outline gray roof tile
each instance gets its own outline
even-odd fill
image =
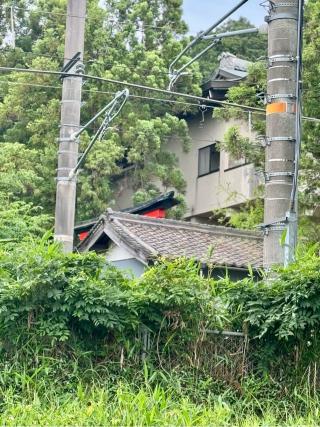
[[[209,262],[221,266],[246,267],[250,265],[254,268],[262,268],[263,260],[263,241],[261,232],[244,231],[226,227],[205,225],[167,219],[156,219],[144,216],[126,213],[109,211],[106,215],[102,215],[99,222],[84,242],[91,239],[96,240],[95,233],[103,233],[102,223],[116,234],[121,241],[126,243],[129,247],[143,255],[147,260],[156,256],[171,258],[183,256],[189,257],[205,263]],[[88,246],[88,242],[80,245],[79,251],[83,247]]]

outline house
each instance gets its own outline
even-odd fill
[[[75,230],[81,239],[77,247],[78,252],[95,251],[105,254],[106,260],[123,270],[131,270],[135,276],[140,276],[148,266],[160,257],[171,259],[184,256],[199,261],[205,274],[209,272],[215,276],[224,276],[227,268],[230,277],[235,280],[245,277],[251,268],[257,275],[263,264],[263,238],[261,233],[253,231],[244,231],[210,224],[213,209],[233,207],[234,208],[255,197],[255,191],[259,183],[259,179],[255,172],[253,165],[247,163],[245,159],[233,159],[225,152],[217,149],[217,145],[231,125],[238,125],[244,135],[250,135],[250,122],[231,120],[227,122],[212,118],[212,109],[187,118],[192,143],[190,151],[185,152],[179,142],[173,138],[168,143],[167,149],[175,154],[186,181],[186,199],[187,209],[183,222],[165,218],[165,210],[178,203],[172,192],[137,207],[130,208],[134,191],[132,187],[131,167],[126,167],[119,179],[115,211],[109,209],[98,218],[79,224]],[[203,86],[204,95],[213,99],[224,99],[228,88],[239,83],[246,77],[248,62],[241,60],[233,55],[226,53],[221,56],[219,68]]]
[[[239,58],[228,52],[223,52],[218,58],[220,62],[216,71],[203,83],[202,87],[203,95],[206,97],[219,100],[224,100],[228,89],[244,81],[247,76],[248,68],[251,62]]]
[[[156,218],[124,212],[115,212],[109,209],[99,219],[91,229],[87,237],[79,243],[77,250],[81,252],[94,251],[105,254],[107,261],[123,270],[131,270],[135,276],[140,276],[148,266],[160,257],[171,259],[184,256],[195,260],[201,263],[204,271],[212,270],[214,276],[224,276],[227,268],[229,276],[233,279],[239,279],[247,276],[250,267],[257,273],[262,266],[263,260],[263,242],[261,233],[252,231],[242,231],[225,227],[199,224],[162,218]]]
[[[238,126],[244,136],[251,137],[251,116],[248,112],[248,121],[230,120],[229,121],[218,119],[212,117],[212,108],[187,117],[188,126],[192,143],[189,152],[184,151],[178,137],[169,141],[166,149],[176,155],[178,163],[186,182],[186,191],[185,196],[187,209],[184,218],[189,221],[203,223],[212,223],[212,212],[217,209],[226,208],[238,209],[249,200],[256,198],[256,190],[261,181],[261,176],[257,174],[255,168],[244,159],[233,159],[227,152],[217,149],[219,142],[223,140],[226,132],[231,126]],[[202,86],[204,96],[213,99],[224,99],[229,88],[240,83],[246,78],[249,62],[238,58],[230,53],[223,53],[220,57],[220,63],[218,68],[212,76]],[[127,170],[117,181],[118,190],[114,209],[119,210],[126,208],[130,205],[134,191],[132,187],[131,171]]]

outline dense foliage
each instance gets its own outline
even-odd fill
[[[107,418],[101,409],[104,404],[114,426],[123,423],[134,424],[138,417],[147,424],[167,422],[171,410],[175,426],[182,422],[218,424],[222,417],[226,425],[241,423],[247,418],[257,423],[261,415],[283,421],[288,420],[287,409],[298,417],[311,411],[318,398],[318,361],[319,349],[317,329],[320,323],[319,301],[320,263],[316,247],[302,255],[298,261],[287,269],[279,270],[274,278],[258,282],[252,277],[232,283],[227,276],[218,281],[200,276],[197,263],[183,259],[170,262],[161,259],[140,278],[134,279],[105,264],[104,258],[93,253],[64,255],[48,235],[38,240],[26,235],[22,243],[10,244],[0,241],[0,386],[2,411],[14,423],[56,422],[63,425],[73,422],[77,408],[83,412],[80,418],[83,423],[96,423]],[[250,351],[239,341],[208,334],[207,330],[245,330],[250,336]],[[133,407],[138,412],[129,418]],[[185,410],[179,413],[177,403]],[[24,412],[26,404],[31,411]]]
[[[318,333],[320,322],[320,263],[318,246],[301,250],[297,262],[257,282],[253,274],[240,282],[232,282],[228,276],[215,280],[201,276],[197,263],[182,258],[174,261],[159,260],[138,279],[117,270],[95,253],[63,255],[49,233],[39,238],[52,224],[51,212],[54,202],[54,175],[59,114],[59,84],[48,77],[8,74],[0,82],[0,411],[0,422],[6,425],[52,424],[57,425],[138,425],[198,425],[319,424],[319,382],[318,361],[320,349]],[[108,1],[109,8],[102,8],[97,0],[89,0],[86,47],[86,70],[94,74],[145,83],[164,88],[167,83],[166,68],[172,56],[185,42],[180,0],[134,0]],[[141,201],[159,190],[149,183],[152,177],[183,192],[184,183],[173,156],[166,152],[166,142],[173,134],[188,145],[186,124],[175,115],[183,116],[182,106],[166,106],[147,101],[131,100],[117,124],[118,132],[107,135],[88,160],[81,182],[78,201],[80,217],[98,213],[113,199],[118,189],[110,177],[119,174],[121,162],[136,164],[132,177],[136,190],[135,201]],[[62,63],[65,1],[51,0],[16,0],[16,49],[7,48],[0,53],[0,64],[60,69]],[[312,174],[312,185],[306,195],[306,208],[317,202],[317,174],[311,172],[317,164],[317,124],[305,126],[304,180]],[[229,100],[262,105],[260,93],[264,91],[264,66],[256,63],[250,71],[247,83],[229,91]],[[310,81],[317,76],[315,56],[317,43],[313,43],[319,1],[315,0],[307,3],[306,59]],[[236,158],[243,155],[259,164],[261,160],[256,142],[244,138],[232,127],[223,142]],[[91,92],[98,90],[115,92],[116,88],[88,83],[84,86],[84,120],[90,117],[111,95]],[[263,208],[260,201],[230,219],[230,224],[250,228],[257,222]],[[201,75],[196,64],[192,73],[180,82],[181,90],[198,92]],[[238,54],[254,58],[264,42],[260,38]],[[317,114],[317,103],[310,96],[305,103],[308,114]],[[0,21],[1,34],[7,30],[9,15],[1,10]],[[253,116],[253,128],[263,134],[264,123],[259,116]],[[245,333],[240,339],[216,333],[225,329]],[[236,110],[219,110],[226,117],[248,117]],[[310,235],[318,235],[309,222]],[[81,145],[87,144],[89,135],[84,136]],[[116,2],[118,14],[111,8]]]
[[[78,186],[78,218],[100,214],[122,190],[120,180],[123,166],[132,165],[130,179],[138,196],[137,202],[159,193],[159,184],[164,190],[170,186],[182,194],[185,186],[184,180],[178,168],[175,156],[166,149],[168,139],[175,135],[187,150],[189,140],[185,121],[176,115],[183,117],[186,106],[182,104],[167,104],[157,101],[132,97],[115,124],[117,130],[108,132],[102,141],[98,143],[88,158]],[[182,0],[156,0],[149,2],[142,0],[105,1],[89,0],[87,16],[84,59],[86,73],[94,75],[139,83],[166,89],[168,82],[167,70],[169,62],[188,39],[184,36],[187,26],[181,21]],[[53,212],[55,185],[54,179],[57,153],[56,139],[58,135],[61,88],[58,80],[48,75],[2,74],[0,85],[0,158],[8,159],[0,169],[2,181],[14,186],[13,191],[15,195],[43,206],[47,213]],[[0,65],[60,70],[63,60],[66,1],[37,1],[21,0],[15,3],[14,14],[16,34],[16,45],[15,50],[9,45],[0,51]],[[82,123],[90,118],[112,98],[119,86],[87,81],[83,89]],[[181,90],[199,93],[200,74],[196,63],[192,68],[193,73],[183,81]],[[10,1],[5,0],[2,5],[0,20],[3,36],[10,27]],[[85,148],[93,128],[81,140],[81,150]],[[18,168],[17,182],[12,183],[12,172]],[[130,91],[134,95],[151,95],[138,91]],[[20,169],[22,157],[26,163]]]
[[[179,325],[189,326],[205,320],[212,323],[212,327],[222,326],[221,314],[212,297],[209,283],[204,287],[205,282],[200,278],[198,268],[191,262],[180,260],[170,263],[164,263],[152,268],[140,280],[129,280],[113,267],[105,264],[104,258],[91,253],[85,256],[74,254],[64,256],[56,244],[50,244],[46,236],[34,245],[27,240],[24,244],[15,246],[8,251],[1,251],[1,281],[0,312],[1,334],[10,336],[13,344],[25,326],[29,331],[45,337],[51,342],[66,341],[74,334],[80,337],[97,331],[106,337],[110,331],[118,339],[122,340],[133,335],[139,326],[143,324],[155,331],[174,320]]]
[[[241,330],[247,324],[251,338],[285,341],[293,346],[306,341],[311,341],[320,323],[319,302],[320,262],[316,247],[311,249],[287,269],[278,270],[275,278],[256,282],[253,277],[234,283],[227,277],[218,281],[200,276],[198,264],[183,259],[170,262],[161,260],[152,267],[139,279],[131,279],[110,265],[105,265],[104,258],[92,253],[84,255],[76,254],[64,255],[57,244],[51,242],[47,235],[35,241],[26,238],[23,243],[10,246],[3,244],[0,255],[0,320],[3,349],[17,346],[17,341],[31,335],[51,346],[74,339],[88,343],[93,340],[105,339],[121,343],[134,338],[138,330],[143,326],[152,333],[176,331],[181,339],[185,335],[192,339],[201,332],[203,328],[216,329],[220,328]]]
[[[301,254],[299,260],[287,269],[279,270],[275,277],[258,282],[251,276],[239,282],[232,282],[227,276],[218,280],[201,277],[197,263],[183,259],[173,261],[159,260],[139,278],[135,279],[105,263],[105,258],[92,253],[64,255],[48,234],[41,238],[34,236],[41,234],[49,218],[38,213],[32,205],[14,201],[0,213],[7,220],[0,223],[1,236],[11,236],[0,241],[0,403],[4,419],[20,424],[53,423],[64,425],[72,423],[77,415],[82,423],[96,424],[111,416],[111,424],[136,424],[137,417],[146,424],[167,423],[170,412],[173,424],[193,423],[218,425],[222,418],[226,425],[240,423],[247,419],[258,424],[261,414],[269,419],[285,421],[290,417],[283,414],[288,410],[297,417],[308,414],[318,402],[318,375],[317,361],[319,350],[317,331],[320,321],[319,305],[320,265],[318,247]],[[227,338],[207,331],[224,329],[245,332],[247,338]]]

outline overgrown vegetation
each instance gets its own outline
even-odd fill
[[[201,277],[197,263],[183,259],[173,261],[159,260],[138,280],[105,264],[105,259],[92,253],[63,255],[49,233],[41,237],[52,225],[56,144],[59,120],[59,90],[50,77],[8,74],[1,78],[0,113],[0,422],[5,425],[242,425],[316,425],[320,423],[319,376],[320,273],[319,246],[303,248],[296,263],[258,282],[251,277],[232,283],[227,275],[219,280]],[[187,111],[183,104],[166,105],[136,99],[129,101],[118,123],[118,134],[109,134],[89,157],[79,184],[78,212],[80,218],[100,213],[118,192],[112,177],[118,178],[122,166],[133,164],[134,202],[140,202],[158,194],[159,189],[149,183],[155,178],[165,187],[173,187],[183,196],[184,182],[175,157],[166,150],[167,140],[174,136],[187,148],[189,143],[185,122],[181,119]],[[99,0],[89,0],[85,59],[86,71],[96,75],[135,82],[165,89],[168,83],[167,66],[174,56],[187,42],[186,27],[181,18],[181,0],[125,0],[104,2],[108,7],[102,9]],[[1,49],[0,64],[59,70],[62,66],[65,1],[49,0],[16,0],[16,48]],[[306,6],[305,69],[306,83],[305,114],[317,116],[319,104],[313,90],[318,84],[317,60],[319,0],[309,1]],[[254,61],[265,45],[264,36],[252,39],[226,40],[200,65],[196,63],[178,85],[182,92],[199,93],[200,80],[214,70],[217,51],[228,50]],[[304,184],[303,205],[308,210],[318,203],[319,125],[310,123],[305,126],[302,179]],[[229,101],[262,107],[265,88],[265,65],[259,62],[251,67],[247,82],[229,90]],[[263,151],[257,142],[244,137],[233,126],[220,145],[236,158],[244,157],[262,167]],[[92,116],[110,97],[117,87],[88,82],[84,88],[83,122]],[[228,224],[240,228],[253,228],[262,218],[262,204],[258,199],[227,218]],[[302,232],[308,241],[319,241],[319,226],[307,220]],[[248,115],[236,109],[216,109],[214,113],[226,119],[233,117],[248,120]],[[253,131],[264,135],[264,123],[260,115],[252,114]],[[248,27],[248,20],[226,23],[220,30]],[[9,25],[9,15],[0,10],[0,27],[4,35]],[[222,330],[237,331],[238,335],[221,335]],[[88,142],[88,133],[81,142],[84,148]],[[5,0],[2,5],[9,7],[13,2]]]
[[[139,96],[130,98],[115,124],[117,131],[109,131],[89,155],[79,179],[77,192],[78,202],[77,219],[85,219],[98,215],[113,203],[123,186],[121,179],[124,167],[134,165],[130,172],[130,181],[136,194],[131,203],[148,200],[168,188],[174,188],[181,197],[185,189],[185,181],[177,165],[177,157],[166,149],[168,141],[173,135],[187,150],[189,141],[186,122],[182,119],[190,108],[184,104],[170,104],[138,97],[151,95],[144,92],[131,90],[131,94]],[[182,19],[182,0],[158,0],[150,2],[143,0],[88,0],[86,26],[84,61],[86,73],[102,77],[152,86],[158,88],[166,88],[168,84],[168,66],[174,57],[188,41],[187,28]],[[0,81],[0,171],[1,177],[0,192],[3,184],[21,200],[43,206],[46,213],[53,214],[55,199],[55,175],[57,152],[56,139],[59,135],[61,89],[58,81],[43,75],[29,75],[18,73],[2,73]],[[66,0],[18,0],[13,3],[16,39],[15,49],[8,45],[1,46],[10,27],[10,14],[11,0],[3,0],[0,9],[0,64],[6,66],[56,70],[60,70],[63,64]],[[87,81],[83,91],[82,124],[86,122],[111,100],[119,85]],[[201,74],[197,63],[191,67],[191,74],[182,80],[181,91],[200,94]],[[81,152],[87,146],[90,136],[95,133],[95,128],[91,128],[81,139]]]
[[[319,298],[320,274],[318,248],[313,247],[301,254],[298,261],[287,269],[279,270],[274,279],[257,282],[252,277],[232,283],[227,276],[218,280],[201,277],[197,263],[183,259],[172,261],[160,260],[139,279],[134,279],[105,264],[105,258],[92,253],[64,255],[48,235],[40,239],[27,237],[17,244],[2,243],[0,253],[0,403],[5,424],[54,424],[169,425],[258,425],[262,422],[288,424],[318,422],[318,391],[319,377],[317,363],[319,348],[317,331],[320,323]],[[244,331],[244,337],[223,337],[210,330]]]

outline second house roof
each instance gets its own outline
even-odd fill
[[[197,224],[188,222],[168,219],[158,219],[121,212],[114,212],[109,209],[107,213],[101,217],[86,239],[78,247],[79,251],[93,250],[95,244],[102,236],[125,248],[144,263],[153,258],[158,257],[175,258],[184,256],[207,264],[212,263],[219,266],[226,266],[240,268],[248,268],[248,264],[254,268],[262,268],[263,260],[263,243],[262,234],[258,232],[238,230],[227,227]]]

